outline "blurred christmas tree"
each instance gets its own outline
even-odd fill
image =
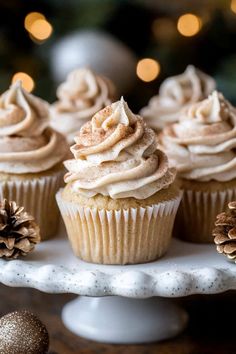
[[[30,76],[25,76],[26,84],[37,94],[51,101],[55,99],[56,78],[51,69],[51,51],[54,45],[67,34],[87,28],[93,28],[95,34],[97,29],[101,29],[111,34],[129,47],[138,60],[145,58],[151,58],[155,61],[150,68],[143,66],[138,73],[139,77],[128,93],[128,98],[137,109],[146,103],[149,97],[156,93],[160,83],[165,77],[182,72],[189,63],[193,64],[217,78],[219,88],[236,104],[236,55],[235,51],[236,29],[236,0],[195,0],[191,1],[183,0],[176,1],[156,0],[122,0],[79,0],[52,0],[34,1],[12,0],[8,2],[1,0],[0,5],[1,12],[0,31],[0,91],[5,90],[16,73],[25,73]],[[92,55],[97,56],[95,51]]]

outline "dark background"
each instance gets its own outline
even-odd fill
[[[161,69],[159,76],[154,81],[146,83],[138,79],[126,94],[126,97],[136,109],[147,103],[148,99],[157,92],[161,82],[165,77],[182,72],[189,63],[193,64],[215,77],[219,88],[236,105],[236,15],[231,8],[235,1],[221,0],[132,0],[76,0],[46,0],[42,1],[28,0],[0,0],[0,92],[6,90],[11,82],[14,73],[21,71],[30,75],[35,83],[34,93],[51,102],[55,99],[55,89],[58,83],[57,78],[53,77],[50,64],[53,46],[66,36],[86,28],[93,29],[94,33],[100,28],[118,38],[130,48],[138,60],[147,57],[153,58],[160,63]],[[53,33],[48,39],[40,43],[35,42],[24,27],[24,20],[27,14],[33,11],[37,11],[43,14],[53,27]],[[202,22],[202,28],[195,36],[187,37],[180,34],[177,29],[177,21],[180,16],[189,12],[198,16]],[[155,30],[154,22],[164,18],[164,28]]]

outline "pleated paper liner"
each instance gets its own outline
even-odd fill
[[[212,231],[214,227],[214,223],[217,215],[225,209],[230,201],[236,200],[236,188],[212,192],[191,190],[184,190],[183,196],[176,218],[174,229],[174,235],[186,241],[198,243],[213,243]]]
[[[125,210],[109,210],[92,208],[80,206],[75,203],[64,200],[60,190],[56,196],[57,202],[62,215],[73,250],[76,256],[85,261],[94,263],[105,264],[132,264],[150,262],[162,256],[167,250],[170,242],[175,216],[181,199],[181,195],[171,200],[151,206],[127,209]]]
[[[54,172],[47,176],[42,176],[42,177],[33,179],[5,181],[0,182],[0,199],[6,198],[15,201],[20,206],[24,206],[25,210],[34,216],[40,227],[41,240],[45,240],[54,236],[58,228],[59,220],[59,212],[55,198],[55,194],[62,185],[64,170]]]

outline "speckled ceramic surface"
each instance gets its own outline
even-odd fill
[[[136,298],[147,298],[152,296],[177,297],[193,294],[211,294],[225,291],[229,289],[236,289],[236,265],[217,253],[214,245],[197,245],[173,239],[169,252],[160,260],[147,264],[124,266],[110,266],[90,264],[81,261],[74,256],[63,230],[56,239],[41,243],[32,254],[24,259],[8,261],[0,259],[0,282],[10,286],[17,286],[32,287],[48,293],[63,293],[68,292],[76,294],[92,296],[118,295]]]

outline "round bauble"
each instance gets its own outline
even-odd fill
[[[48,352],[49,344],[49,336],[46,328],[38,318],[33,314],[27,311],[16,311],[8,314],[0,318],[0,354],[45,354]]]
[[[68,35],[64,37],[54,44],[51,53],[51,68],[54,78],[57,83],[64,81],[69,72],[79,67],[89,67],[99,74],[106,76],[112,80],[116,86],[120,95],[128,92],[134,84],[136,80],[136,67],[137,59],[131,50],[124,44],[112,36],[104,32],[96,30],[81,30]]]

